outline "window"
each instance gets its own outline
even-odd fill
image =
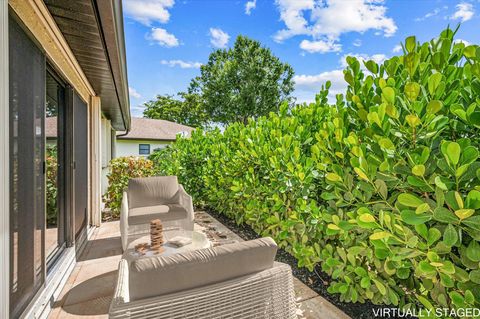
[[[150,144],[139,144],[139,154],[142,155],[149,155],[150,153]]]

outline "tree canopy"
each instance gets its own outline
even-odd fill
[[[192,94],[181,92],[177,94],[178,98],[172,95],[157,95],[156,99],[144,103],[145,109],[143,113],[144,117],[154,119],[162,119],[189,126],[196,127],[203,127],[207,125],[208,121],[207,115],[202,108],[200,101],[200,97],[196,94]]]
[[[260,42],[248,38],[244,36],[238,36],[233,48],[216,50],[210,54],[208,63],[201,67],[201,75],[192,80],[189,89],[189,94],[198,94],[201,98],[202,108],[212,122],[226,124],[234,122],[246,122],[249,117],[257,118],[270,112],[278,112],[280,105],[285,102],[290,103],[291,99],[290,94],[294,88],[293,76],[294,72],[290,65],[282,62],[267,48],[262,46]]]

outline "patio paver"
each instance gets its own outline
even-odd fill
[[[54,303],[49,318],[108,318],[109,305],[115,288],[118,264],[122,254],[118,220],[104,223],[95,230],[84,251],[80,257],[62,292]],[[299,318],[312,319],[331,319],[335,318],[344,319],[350,318],[295,277],[294,284],[296,295],[296,299],[299,304]],[[195,229],[206,233],[215,246],[236,241],[244,241],[240,237],[205,212],[197,212]]]

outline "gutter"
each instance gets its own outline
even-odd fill
[[[125,136],[129,134],[130,130],[130,128],[126,128],[128,129],[124,132],[126,133],[124,133],[116,135],[116,138]]]
[[[123,20],[122,4],[120,0],[112,1],[109,6],[106,2],[101,2],[98,0],[91,0],[91,2],[95,12],[97,22],[99,26],[99,33],[103,43],[105,54],[115,88],[115,91],[121,116],[123,121],[124,127],[127,131],[123,134],[128,134],[131,124],[131,118],[129,104],[128,81],[126,67],[126,57]],[[108,44],[107,42],[105,32],[105,20],[102,24],[102,10],[105,12],[112,12],[112,20],[115,43],[111,43],[112,39],[111,36]],[[114,53],[114,59],[118,68],[118,79],[115,75],[114,68],[110,54]],[[113,46],[115,52],[111,52],[109,45]],[[102,9],[99,8],[100,5]]]

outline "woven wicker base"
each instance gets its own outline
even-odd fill
[[[287,264],[275,263],[273,267],[258,273],[238,278],[221,283],[172,294],[140,300],[128,301],[128,268],[126,260],[121,260],[118,281],[114,297],[110,309],[109,318],[144,318],[177,319],[206,319],[227,318],[250,319],[297,319],[295,297],[293,287],[293,280],[291,269]]]

